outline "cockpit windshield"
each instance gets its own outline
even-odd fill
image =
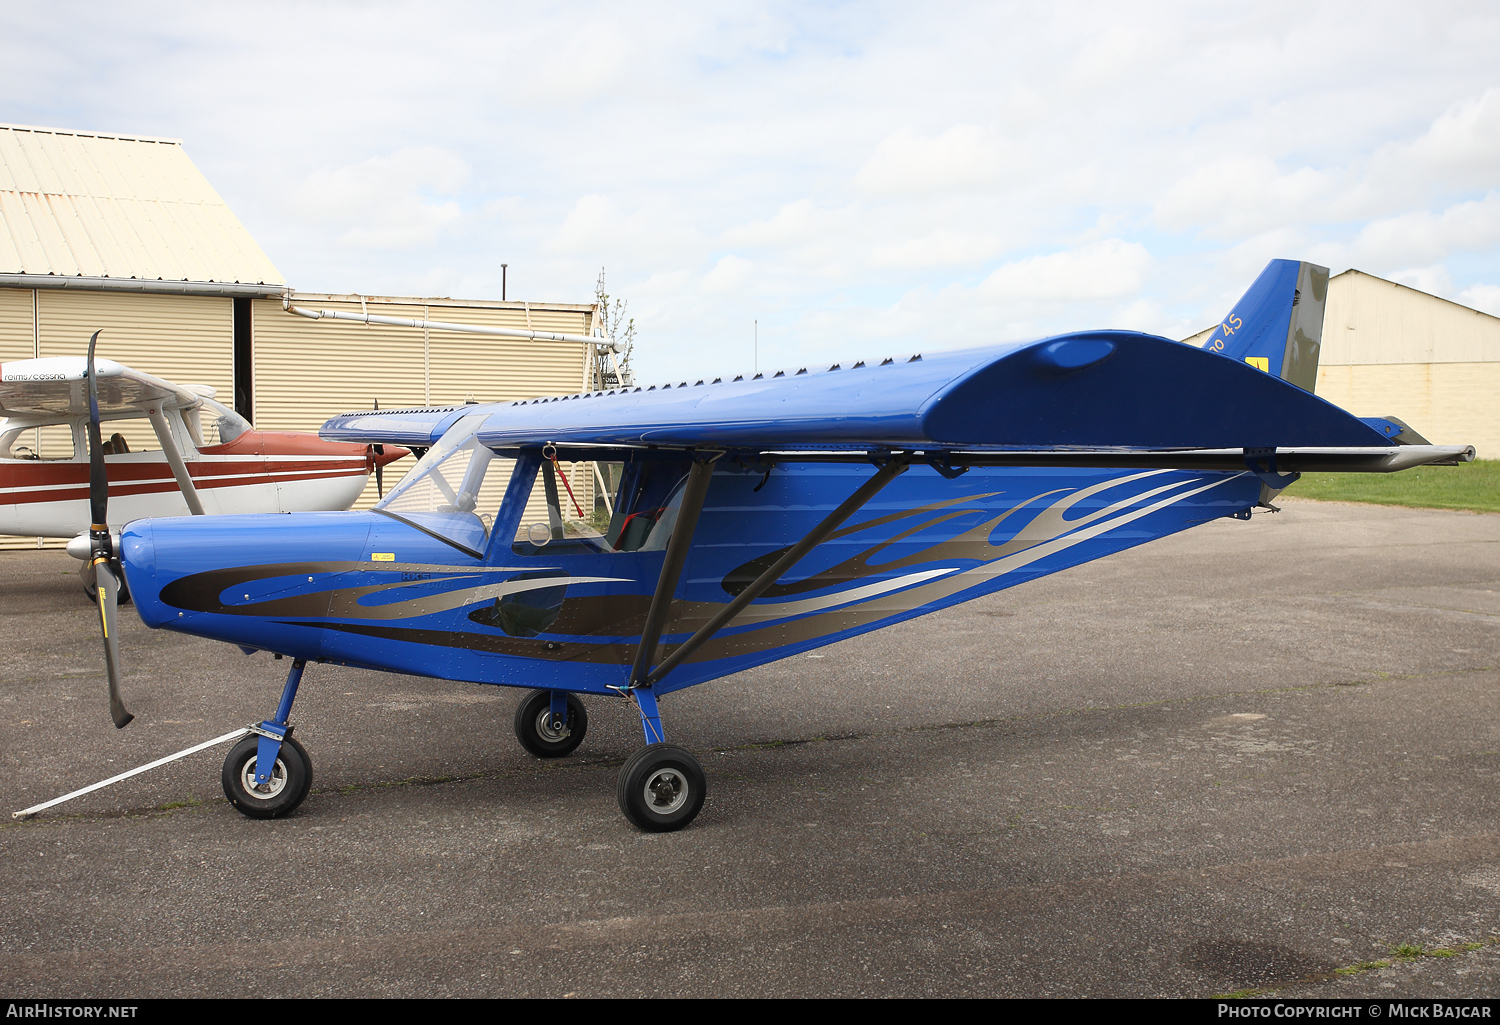
[[[477,441],[476,433],[488,415],[469,415],[457,421],[374,509],[402,520],[477,556],[483,553],[500,499],[514,461],[501,458]]]

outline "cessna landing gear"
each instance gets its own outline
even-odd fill
[[[558,691],[536,690],[526,697],[517,708],[514,723],[515,732],[522,746],[533,755],[543,758],[557,758],[571,753],[583,740],[587,732],[588,720],[584,705],[575,695]]]

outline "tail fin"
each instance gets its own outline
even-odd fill
[[[1327,268],[1304,262],[1273,259],[1205,342],[1203,348],[1250,364],[1313,393],[1315,389],[1329,274]]]

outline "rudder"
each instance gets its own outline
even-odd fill
[[[1310,392],[1315,390],[1329,275],[1328,268],[1302,261],[1272,260],[1204,343],[1204,349],[1248,363]]]

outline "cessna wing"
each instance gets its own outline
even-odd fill
[[[94,379],[99,422],[148,419],[158,444],[156,450],[131,451],[123,434],[102,447],[111,498],[110,523],[115,530],[131,519],[148,516],[328,510],[345,509],[357,499],[372,471],[379,482],[383,465],[406,454],[401,447],[328,443],[307,434],[256,431],[244,418],[215,400],[214,389],[200,385],[181,385],[108,359],[97,359]],[[83,442],[89,416],[88,360],[83,357],[54,357],[0,363],[0,534],[75,538],[90,526],[90,448]],[[21,451],[31,428],[70,426],[71,452],[66,456]],[[204,427],[210,420],[216,428],[206,445]],[[81,539],[71,550],[80,556],[87,550]]]
[[[88,416],[87,361],[84,357],[53,357],[0,363],[0,415],[8,419],[8,427],[25,426],[35,423],[52,423]],[[98,406],[101,420],[146,416],[151,408],[190,410],[202,404],[203,393],[130,368],[112,360],[97,359]]]

